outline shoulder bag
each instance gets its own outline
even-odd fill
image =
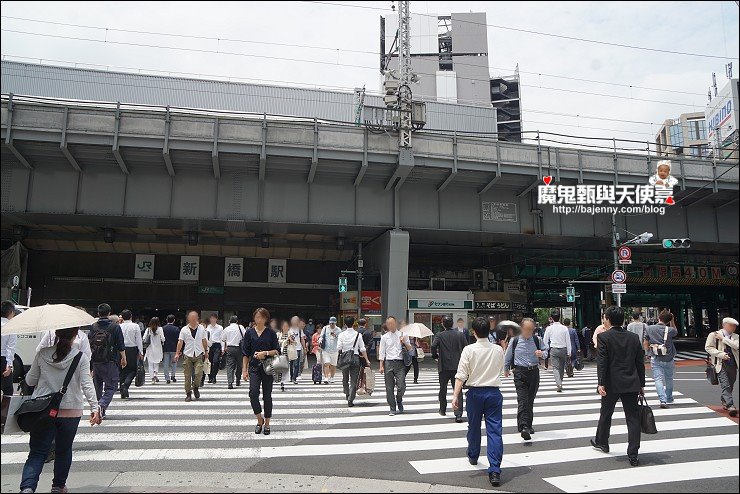
[[[80,352],[74,358],[68,370],[60,391],[41,396],[24,401],[15,413],[17,422],[20,429],[25,432],[37,431],[45,428],[57,417],[60,403],[67,391],[68,386],[78,366],[82,353]]]
[[[712,363],[712,359],[709,355],[706,360],[706,367],[705,371],[706,377],[708,381],[711,385],[718,385],[719,382],[715,366]],[[715,339],[715,348],[718,348],[718,343]]]
[[[273,357],[267,357],[262,363],[263,369],[266,374],[271,375],[287,372],[290,366],[289,361],[287,355],[281,353]]]
[[[403,363],[404,367],[408,367],[413,364],[411,363],[413,362],[413,358],[409,351],[403,343],[402,341],[401,343]],[[403,333],[400,333],[400,337],[402,338],[404,337]]]
[[[341,352],[337,360],[337,369],[344,370],[350,367],[355,366],[359,366],[359,356],[355,355],[354,350],[356,346],[359,336],[360,336],[358,332],[355,339],[351,349]]]
[[[664,333],[663,344],[652,344],[650,345],[653,351],[656,356],[665,356],[669,353],[666,344],[668,338],[669,326],[666,325]]]
[[[326,332],[324,327],[322,330],[322,332],[320,338],[319,337],[320,342],[320,346],[321,350],[325,350],[327,345],[325,334]]]
[[[656,425],[653,413],[644,395],[640,395],[638,404],[640,413],[640,420],[641,432],[645,434],[657,434],[658,431]]]

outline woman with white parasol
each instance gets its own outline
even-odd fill
[[[2,334],[28,334],[53,330],[57,338],[55,344],[38,352],[25,379],[27,384],[35,387],[32,399],[59,392],[70,369],[74,369],[66,391],[62,398],[56,416],[48,418],[48,426],[30,430],[29,455],[23,469],[20,487],[21,493],[33,493],[37,489],[39,478],[52,443],[57,444],[51,492],[66,492],[66,484],[72,461],[72,446],[82,414],[85,400],[90,407],[90,425],[101,424],[101,416],[91,375],[89,357],[72,346],[80,327],[94,323],[95,319],[84,311],[65,304],[32,307],[2,326]]]

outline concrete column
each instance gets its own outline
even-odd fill
[[[409,235],[406,231],[395,229],[386,232],[363,249],[363,256],[365,260],[365,270],[379,271],[381,276],[382,312],[384,318],[391,314],[400,320],[406,317],[407,303],[409,244]]]

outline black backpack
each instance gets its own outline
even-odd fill
[[[112,351],[112,332],[110,331],[113,324],[109,324],[107,328],[101,328],[97,322],[92,325],[92,337],[90,338],[91,360],[94,363],[104,363],[109,362]]]

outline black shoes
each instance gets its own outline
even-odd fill
[[[478,461],[479,460],[468,457],[468,460],[470,464],[474,466],[478,464]]]
[[[629,456],[628,458],[631,466],[635,467],[639,466],[639,461],[637,456]]]
[[[264,429],[263,434],[266,436],[270,435],[270,431],[271,433],[270,427],[265,426]]]
[[[233,384],[229,384],[228,387],[228,389],[234,389]]]
[[[439,413],[439,415],[444,416],[446,416],[446,411],[444,410],[440,410]]]
[[[402,403],[400,402],[397,403],[398,408],[398,412],[399,414],[403,414],[404,412],[404,408]]]
[[[177,382],[174,376],[171,378],[171,380],[174,384],[175,383]]]
[[[455,417],[455,422],[458,423],[462,423],[463,421],[462,417],[458,416]]]
[[[187,393],[185,400],[187,402],[188,402],[192,401],[191,394],[189,393]]]
[[[596,443],[594,439],[590,439],[590,444],[596,449],[601,451],[605,453],[609,453],[609,446],[607,445],[601,445]]]
[[[521,436],[525,441],[529,441],[531,440],[531,436],[528,430],[529,429],[523,429],[521,432]]]
[[[533,428],[531,427],[529,427],[528,430],[530,435],[533,435],[535,432]]]
[[[500,474],[498,473],[491,472],[490,474],[489,472],[489,481],[493,487],[499,487],[501,484]]]
[[[199,399],[200,397],[199,387],[198,389],[196,386],[193,390],[193,393],[195,397],[195,399]]]
[[[355,404],[351,401],[348,401],[348,407],[353,407],[354,405]]]
[[[255,426],[255,434],[262,434],[263,430],[263,425],[259,425]]]

